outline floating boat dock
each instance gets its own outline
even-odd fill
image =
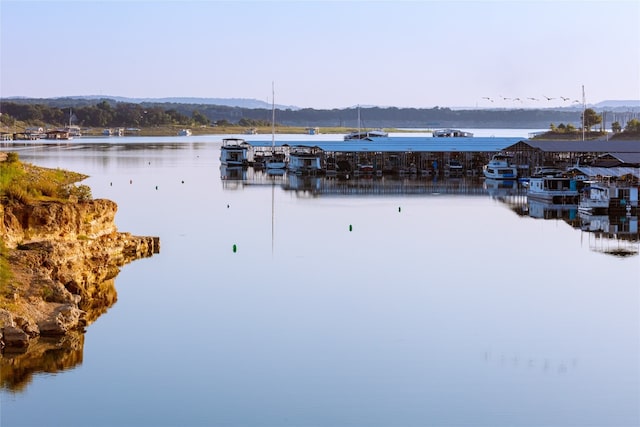
[[[393,136],[348,140],[318,140],[276,141],[274,145],[285,151],[294,147],[311,147],[321,156],[322,174],[356,174],[363,172],[377,174],[417,174],[429,176],[448,176],[456,174],[472,177],[482,175],[482,169],[496,152],[509,154],[512,164],[517,168],[519,177],[529,177],[538,166],[549,165],[565,170],[571,166],[578,165],[587,166],[607,156],[612,162],[630,169],[630,174],[640,178],[640,141],[541,141],[515,137],[452,137],[442,138],[407,136]],[[270,148],[272,142],[265,140],[247,141],[250,163],[253,150],[257,151]]]
[[[518,142],[523,138],[474,138],[462,137],[454,138],[412,137],[375,137],[349,140],[301,141],[284,141],[276,142],[276,146],[290,149],[294,147],[309,147],[320,153],[324,174],[355,174],[362,172],[377,174],[413,174],[449,176],[454,173],[460,173],[467,176],[475,176],[480,174],[483,166],[494,153]],[[261,150],[271,146],[271,141],[245,141],[255,150]],[[463,166],[454,169],[449,167],[454,162]]]

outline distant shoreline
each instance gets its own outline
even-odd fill
[[[180,131],[184,129],[189,129],[192,135],[245,135],[248,137],[252,135],[271,135],[272,131],[270,126],[261,126],[250,128],[239,126],[206,126],[198,127],[170,126],[162,126],[158,127],[143,127],[136,131],[125,132],[125,136],[177,136]],[[309,134],[309,128],[293,126],[276,126],[275,134]],[[357,129],[349,127],[313,127],[323,134],[347,134]],[[82,129],[82,136],[103,136],[104,129],[90,128],[88,129]],[[428,132],[428,130],[422,129],[410,130],[404,129],[400,130],[395,128],[385,128],[384,130],[388,132],[403,132],[407,133],[416,132]]]

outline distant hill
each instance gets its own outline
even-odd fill
[[[232,107],[247,109],[271,109],[271,104],[267,102],[255,99],[241,98],[220,98],[186,97],[142,98],[138,98],[104,95],[86,95],[84,96],[70,96],[55,98],[8,97],[3,99],[9,101],[23,101],[28,100],[30,104],[37,100],[47,101],[54,100],[83,100],[90,101],[107,99],[119,102],[143,104],[165,104],[169,103],[189,105],[212,105]],[[607,100],[592,104],[587,104],[587,108],[592,108],[598,110],[604,109],[616,111],[637,111],[640,107],[640,100]],[[571,106],[563,107],[537,108],[529,108],[532,110],[558,110],[581,111],[583,106],[575,104]],[[280,110],[285,110],[289,109],[294,111],[301,110],[298,106],[275,104],[276,108]],[[360,108],[397,108],[392,106],[368,105],[360,105]],[[447,107],[453,110],[475,110],[479,108],[475,107],[459,107]],[[492,110],[510,110],[507,108],[496,108]],[[356,108],[358,106],[353,106],[345,109]]]
[[[429,108],[361,107],[361,127],[410,128],[510,128],[547,129],[551,123],[580,126],[581,122],[582,107],[513,109],[493,109],[477,108],[461,109],[434,107]],[[238,123],[242,120],[270,122],[271,118],[271,107],[269,103],[253,99],[176,97],[164,98],[133,98],[95,95],[89,96],[37,99],[21,97],[0,99],[0,110],[4,111],[11,106],[7,104],[34,105],[38,104],[60,109],[73,108],[74,113],[80,114],[82,108],[93,106],[106,100],[116,110],[120,104],[124,111],[128,111],[126,104],[136,104],[145,108],[157,108],[190,117],[196,112],[204,116],[212,123],[223,121]],[[355,107],[342,109],[316,109],[277,105],[276,120],[278,124],[292,126],[346,127],[357,128],[358,122]],[[606,111],[606,125],[617,120],[623,127],[630,119],[640,117],[640,100],[616,100],[587,105],[600,113]],[[14,108],[14,115],[29,113],[29,109],[23,110]]]
[[[271,104],[266,102],[255,99],[237,98],[212,98],[190,97],[176,97],[154,98],[134,98],[115,96],[93,95],[86,96],[69,96],[63,98],[72,99],[97,100],[110,99],[119,102],[135,103],[160,104],[170,103],[181,104],[206,105],[215,105],[253,109],[262,108],[271,108]],[[300,107],[275,104],[277,109],[289,109],[296,110]]]
[[[603,108],[613,108],[617,109],[618,108],[624,109],[633,108],[640,108],[640,100],[606,100],[593,105],[592,108],[602,109]]]

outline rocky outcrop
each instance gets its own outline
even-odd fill
[[[138,258],[147,257],[159,252],[159,239],[155,237],[141,237],[117,231],[114,221],[117,205],[110,200],[92,200],[84,202],[40,202],[28,203],[8,202],[0,205],[0,237],[4,242],[11,271],[8,285],[3,287],[4,308],[0,308],[1,345],[14,352],[20,349],[26,349],[36,337],[52,337],[63,336],[73,331],[80,331],[108,309],[117,299],[114,280],[121,266]]]
[[[15,247],[22,242],[34,242],[46,240],[53,241],[61,240],[72,241],[82,238],[92,239],[107,234],[111,234],[117,230],[114,222],[117,206],[113,201],[102,199],[73,203],[64,202],[9,203],[0,208],[0,235],[8,247]]]

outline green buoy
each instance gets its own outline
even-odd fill
[[[236,244],[233,244],[233,245],[232,249],[235,254],[237,252],[237,248]]]
[[[352,230],[352,226],[350,223],[349,228],[350,233]]]

